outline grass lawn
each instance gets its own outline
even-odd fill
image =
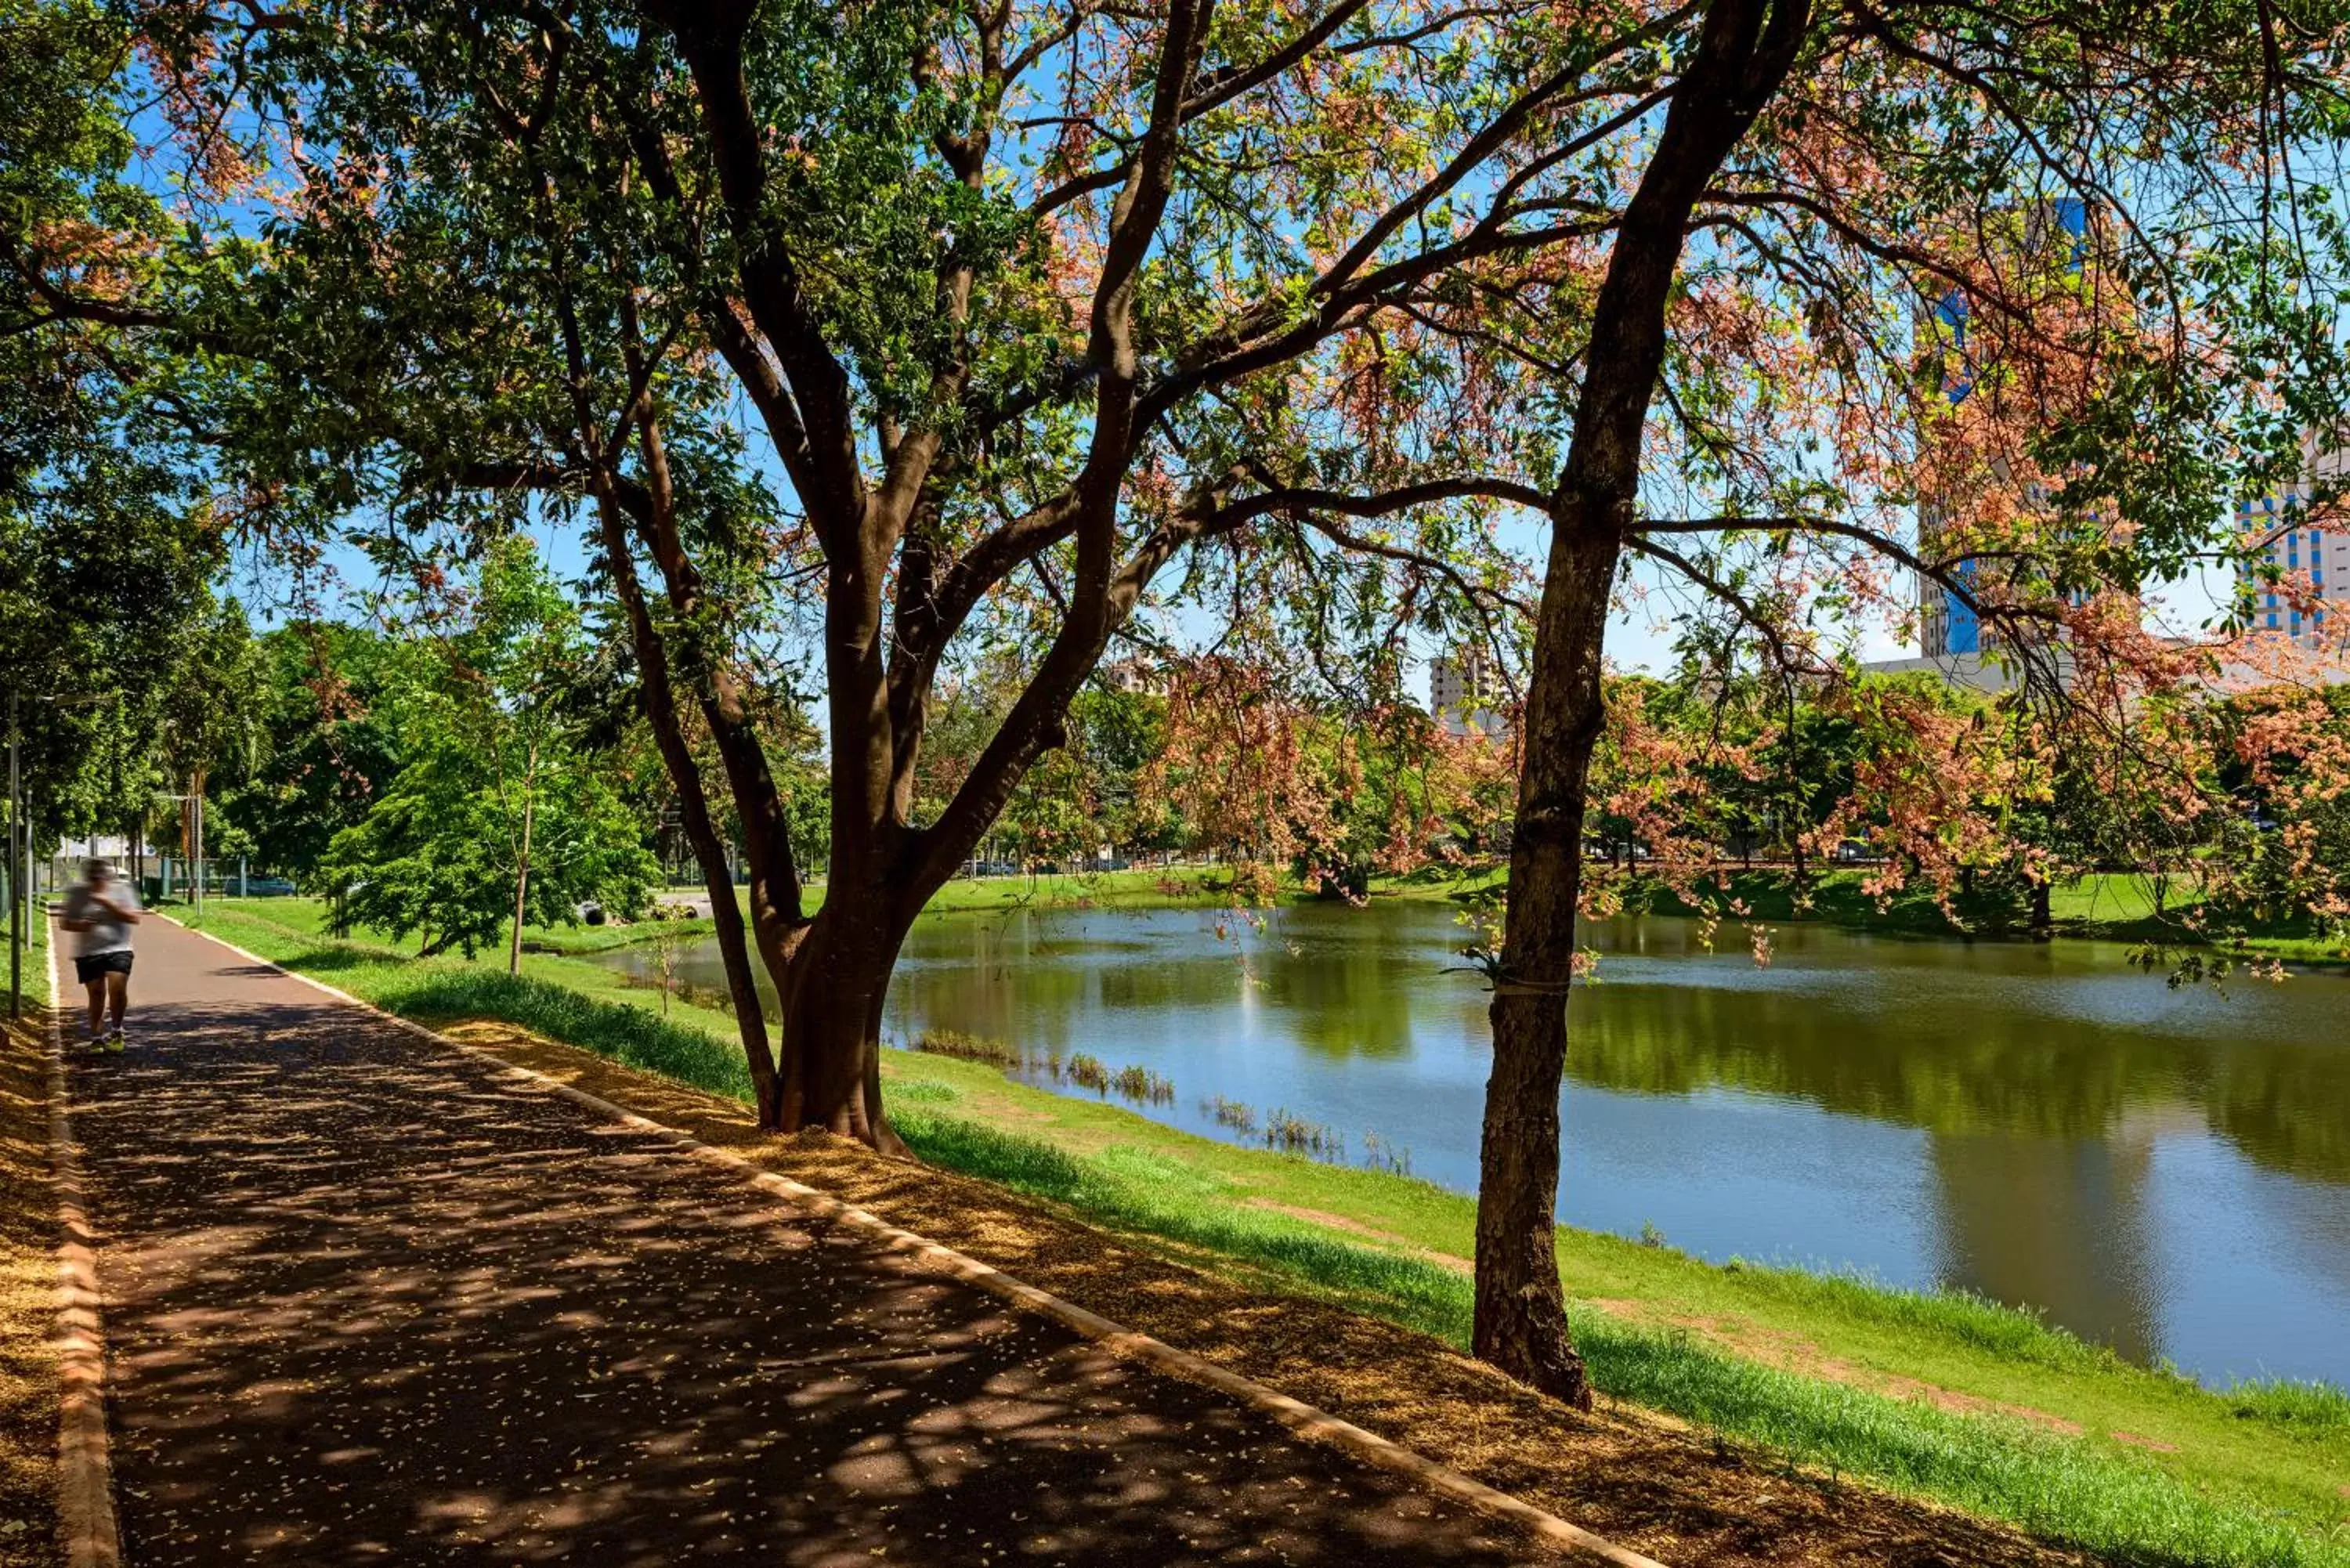
[[[522,930],[526,959],[533,949],[543,952],[588,954],[650,940],[665,929],[690,936],[707,936],[714,928],[707,919],[660,922],[610,923],[596,926],[580,923],[545,926],[526,923]],[[330,906],[324,898],[292,897],[238,898],[210,896],[205,902],[208,916],[216,911],[249,915],[288,929],[324,939],[328,937]],[[484,950],[479,961],[503,964],[506,950],[501,941],[494,950]],[[390,946],[382,934],[364,929],[358,933],[362,939]],[[174,902],[169,912],[184,919],[191,911],[184,904]]]
[[[21,961],[20,982],[26,1003],[38,1007],[49,1000],[47,961],[49,924],[37,903],[32,907],[25,933],[26,944]],[[0,984],[5,984],[5,966],[8,960],[5,914],[0,911]],[[0,994],[0,1007],[5,1007],[5,996]]]
[[[1569,1230],[1559,1240],[1562,1273],[1575,1301],[1577,1334],[1603,1390],[1770,1453],[1927,1496],[2136,1563],[2350,1564],[2350,1397],[2334,1389],[2269,1385],[2220,1392],[2136,1366],[2026,1314],[1964,1297],[1904,1292],[1794,1271],[1705,1262],[1620,1238]],[[1318,1297],[1466,1345],[1473,1202],[1422,1181],[1192,1137],[1095,1098],[1031,1089],[976,1063],[890,1052],[883,1063],[894,1116],[911,1144],[933,1164],[987,1178],[1264,1288]],[[528,954],[519,985],[495,961],[413,961],[375,945],[323,941],[296,904],[212,903],[205,925],[227,940],[428,1022],[494,1017],[705,1089],[747,1098],[747,1080],[725,1015],[679,1002],[664,1022],[651,996],[598,966],[556,954]]]
[[[1025,906],[1159,908],[1211,906],[1228,901],[1229,869],[1222,867],[1179,867],[1108,871],[1072,876],[1058,875],[956,879],[944,886],[926,906],[925,913],[1006,909]]]

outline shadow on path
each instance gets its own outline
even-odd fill
[[[444,1052],[171,926],[143,927],[130,1053],[76,1064],[72,1088],[104,1251],[118,1496],[130,1564],[394,1563],[1502,1563],[1542,1555],[1497,1525],[1287,1434],[1205,1390],[1129,1366],[975,1289],[910,1270],[859,1231],[800,1217],[771,1197],[473,1059]]]

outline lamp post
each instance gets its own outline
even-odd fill
[[[25,889],[20,881],[29,864],[29,836],[26,837],[24,854],[17,854],[18,838],[23,832],[19,776],[18,694],[13,691],[8,695],[8,784],[9,834],[7,854],[7,875],[9,885],[9,951],[10,986],[9,1016],[13,1022],[20,1017]]]

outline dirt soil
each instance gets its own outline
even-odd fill
[[[856,1203],[889,1220],[1006,1270],[1046,1290],[1376,1431],[1485,1482],[1679,1568],[1755,1564],[1867,1565],[1871,1568],[2053,1568],[2096,1561],[1932,1504],[1788,1467],[1773,1459],[1718,1444],[1676,1422],[1607,1401],[1591,1417],[1530,1392],[1430,1337],[1320,1303],[1279,1294],[1191,1268],[1140,1238],[1112,1237],[1055,1207],[973,1179],[877,1156],[858,1146],[818,1134],[786,1139],[759,1135],[743,1106],[487,1020],[450,1024],[448,1033]]]
[[[57,1221],[49,1175],[44,1045],[32,1019],[15,1026],[0,1023],[0,1568],[52,1568],[62,1562],[55,1508],[59,1414],[53,1339],[57,1323],[56,1267]]]

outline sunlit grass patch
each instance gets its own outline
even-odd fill
[[[1997,1303],[1973,1293],[1958,1290],[1920,1290],[1897,1286],[1855,1272],[1826,1272],[1755,1264],[1741,1260],[1729,1265],[1748,1274],[1752,1288],[1792,1303],[1828,1307],[1862,1321],[1923,1330],[2008,1359],[2070,1370],[2098,1371],[2118,1369],[2126,1365],[2113,1350],[2049,1324],[2039,1312]]]
[[[389,1011],[426,1021],[492,1016],[639,1068],[745,1102],[753,1097],[752,1085],[742,1050],[695,1028],[668,1022],[629,1005],[591,1000],[549,981],[501,972],[444,969],[429,971],[380,990],[372,999]]]
[[[2326,1384],[2284,1380],[2260,1380],[2239,1384],[2226,1394],[2237,1415],[2313,1435],[2324,1434],[2350,1436],[2350,1392]]]

